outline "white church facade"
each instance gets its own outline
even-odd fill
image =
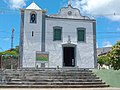
[[[95,68],[97,64],[96,59],[96,20],[90,18],[86,16],[82,16],[80,13],[79,9],[75,8],[74,9],[69,1],[69,3],[67,7],[63,7],[58,14],[48,15],[46,15],[46,11],[43,10],[37,5],[34,2],[25,9],[20,9],[21,14],[21,18],[20,37],[20,57],[19,64],[21,68],[58,68],[56,67],[63,68],[69,67],[86,68]]]

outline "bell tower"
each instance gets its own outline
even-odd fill
[[[25,9],[21,9],[21,22],[22,20],[21,25],[21,31],[20,42],[21,40],[20,45],[20,67],[24,67],[22,68],[28,67],[28,68],[30,67],[35,68],[36,62],[36,52],[39,51],[45,51],[45,43],[44,45],[45,41],[44,38],[45,34],[44,36],[45,33],[42,31],[45,31],[45,19],[46,11],[42,10],[35,2],[33,2]]]

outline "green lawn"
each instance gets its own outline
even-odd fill
[[[94,69],[93,71],[96,75],[97,73],[97,77],[98,76],[105,82],[109,85],[111,86],[109,87],[120,87],[120,69],[119,71],[111,70],[102,69],[100,70]]]

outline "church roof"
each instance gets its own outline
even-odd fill
[[[33,2],[25,9],[32,9],[39,10],[43,10],[34,2]]]

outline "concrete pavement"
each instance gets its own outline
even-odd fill
[[[120,90],[120,88],[0,88],[0,90]]]

